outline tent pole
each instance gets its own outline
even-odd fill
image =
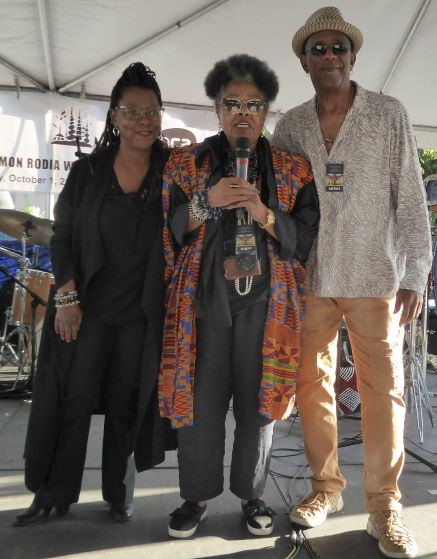
[[[55,90],[55,84],[51,52],[48,29],[46,8],[45,4],[45,0],[37,0],[38,6],[39,16],[42,38],[45,61],[46,68],[49,88],[52,92]]]
[[[403,55],[407,48],[419,24],[431,1],[432,0],[423,0],[422,6],[415,19],[412,25],[406,38],[403,42],[390,71],[389,72],[379,92],[384,94],[386,89],[397,69],[399,65]]]
[[[48,91],[47,88],[29,75],[24,72],[4,59],[0,57],[0,65],[1,65],[7,68],[14,74],[33,84],[37,89],[45,93]],[[12,89],[15,90],[15,86],[13,86]],[[23,90],[25,88],[20,88]]]
[[[117,56],[112,58],[111,59],[59,88],[59,93],[65,93],[68,89],[85,80],[110,65],[132,54],[139,49],[149,45],[178,30],[201,17],[207,13],[230,1],[231,0],[215,0],[203,8],[194,12],[188,16],[146,39],[137,45]]]

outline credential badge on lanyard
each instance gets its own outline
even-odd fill
[[[325,184],[326,192],[343,192],[344,186],[344,163],[328,163],[326,167],[326,171]]]

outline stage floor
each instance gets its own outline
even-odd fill
[[[48,522],[25,528],[13,528],[12,524],[16,513],[30,504],[32,498],[24,486],[22,457],[30,402],[20,398],[9,399],[1,398],[0,404],[0,557],[6,559],[130,559],[192,559],[196,558],[247,559],[283,559],[290,553],[288,536],[290,530],[285,503],[295,502],[308,491],[308,483],[300,477],[308,477],[299,420],[278,422],[275,431],[275,449],[271,467],[275,479],[269,478],[264,498],[277,512],[275,530],[271,537],[259,538],[248,535],[241,517],[239,501],[227,491],[220,497],[210,502],[208,518],[200,525],[196,537],[188,540],[174,540],[167,536],[168,514],[180,504],[175,452],[169,453],[164,464],[154,470],[138,474],[135,497],[135,516],[130,523],[117,524],[112,521],[106,504],[102,502],[100,488],[100,460],[102,417],[96,415],[93,419],[80,502],[64,517],[53,517]],[[306,531],[306,536],[320,559],[377,559],[383,557],[378,550],[376,541],[365,533],[367,516],[363,511],[362,480],[362,448],[360,444],[340,449],[342,470],[349,483],[344,493],[345,506],[341,512],[331,516],[323,526]],[[405,520],[416,536],[420,558],[437,559],[437,474],[416,459],[408,455],[401,481]],[[420,445],[415,413],[407,413],[406,447],[437,465],[437,427],[432,428],[428,416],[424,414],[424,444]],[[342,418],[339,423],[341,440],[352,439],[360,434],[360,422],[349,418]],[[229,465],[234,420],[229,412],[226,465]],[[437,374],[427,374],[430,392],[437,393]],[[437,424],[437,398],[433,396],[432,401]],[[304,559],[310,557],[303,548],[297,557]]]

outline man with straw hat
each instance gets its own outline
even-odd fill
[[[336,408],[334,385],[336,366],[336,339],[341,320],[345,321],[351,342],[360,393],[365,462],[364,467],[365,504],[369,515],[367,532],[378,540],[381,552],[388,557],[407,558],[416,556],[418,546],[402,519],[398,482],[404,463],[403,430],[405,410],[403,399],[404,372],[402,359],[403,327],[418,316],[431,262],[430,238],[426,203],[418,162],[415,140],[408,116],[399,100],[365,90],[349,78],[364,39],[359,29],[345,21],[337,7],[325,7],[316,11],[294,35],[291,47],[312,81],[316,94],[312,99],[286,113],[277,124],[272,143],[285,150],[305,153],[312,165],[320,203],[321,218],[318,237],[307,265],[307,309],[302,332],[302,348],[297,397],[308,461],[313,471],[312,484],[313,493],[291,510],[291,521],[310,527],[318,526],[326,520],[327,514],[339,511],[343,505],[341,494],[346,482],[338,467]]]

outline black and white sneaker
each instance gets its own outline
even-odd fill
[[[188,538],[194,535],[200,522],[206,518],[207,514],[207,506],[206,504],[202,507],[195,502],[185,501],[182,506],[170,514],[171,518],[168,529],[168,534],[173,537],[178,538]]]
[[[270,535],[273,531],[274,527],[274,522],[273,517],[275,513],[272,509],[265,504],[263,500],[256,499],[248,501],[246,504],[242,504],[242,510],[245,518],[248,531],[252,534],[258,536]]]

